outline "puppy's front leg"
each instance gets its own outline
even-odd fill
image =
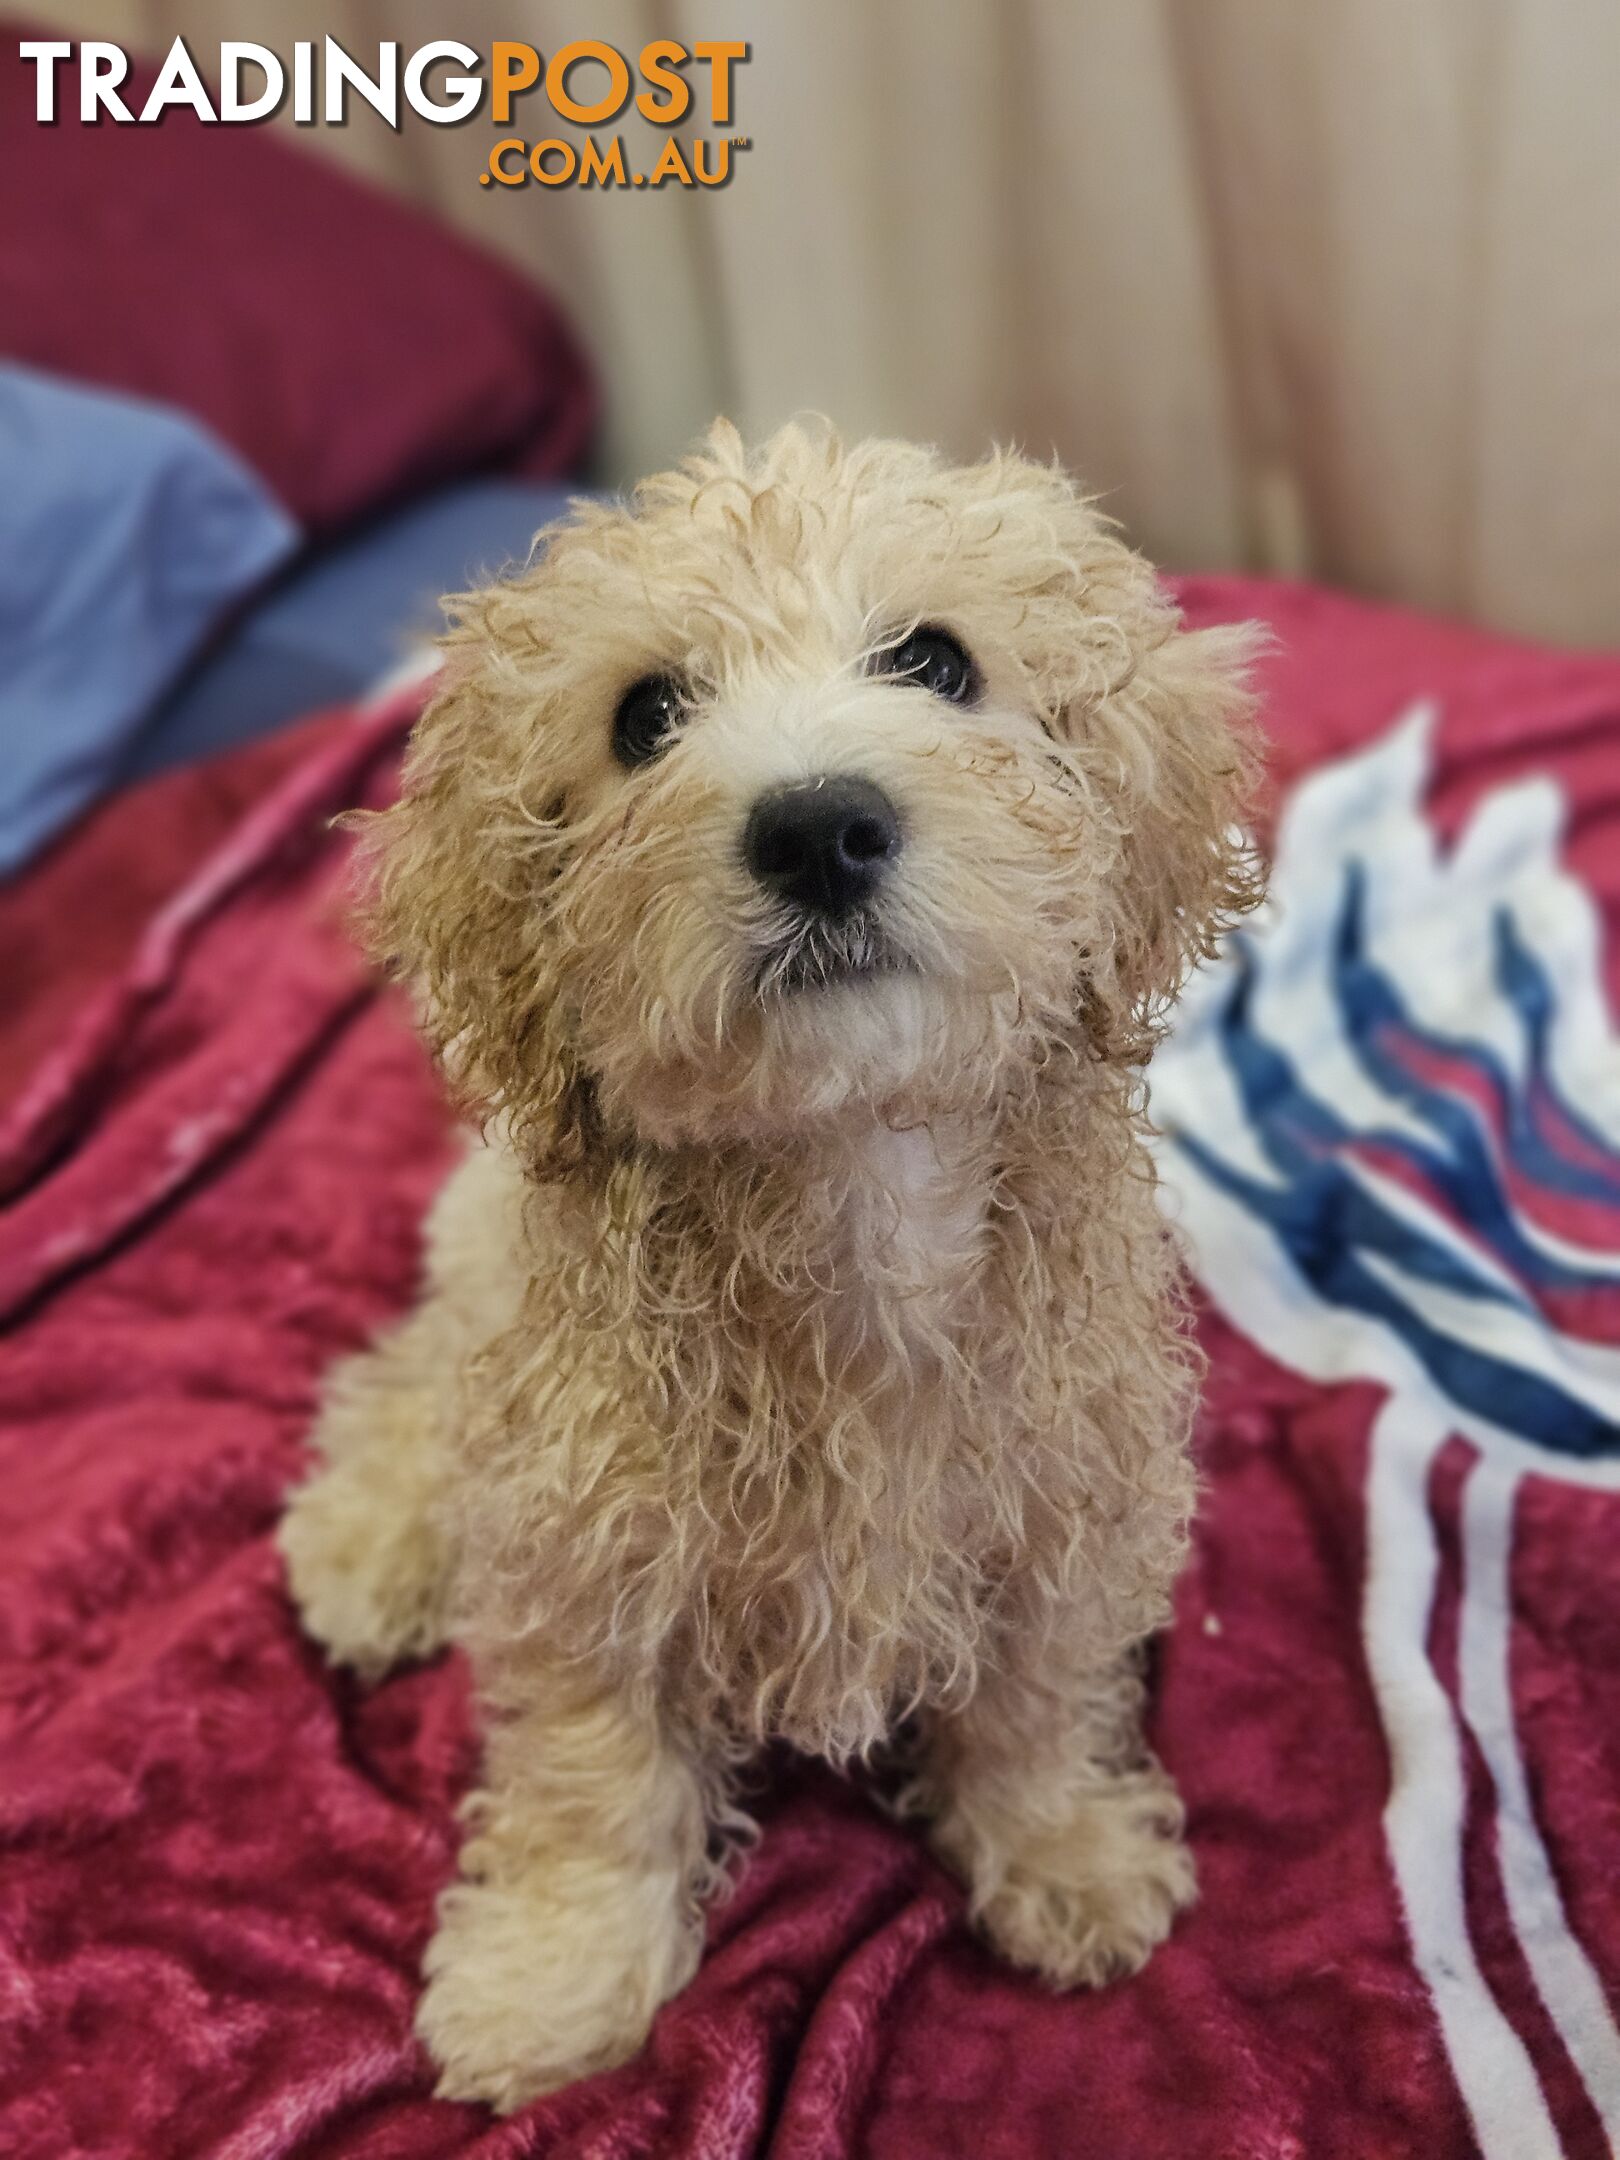
[[[530,1660],[482,1675],[493,1702],[484,1787],[467,1805],[472,1831],[461,1855],[461,1878],[444,1894],[425,1965],[428,1982],[416,2026],[441,2072],[438,2092],[445,2097],[486,2101],[503,2110],[634,2054],[660,2004],[685,1983],[699,1960],[707,1842],[704,1796],[697,1770],[661,1727],[650,1689],[629,1691],[582,1664],[541,1670]]]
[[[1194,1867],[1181,1840],[1182,1807],[1171,1780],[1146,1751],[1140,1736],[1141,1685],[1133,1658],[1123,1657],[1089,1670],[1030,1667],[988,1674],[965,1712],[939,1723],[918,1798],[936,1812],[934,1840],[941,1854],[968,1884],[974,1918],[1005,1956],[1059,1986],[1094,1985],[1138,1969],[1168,1932],[1176,1911],[1195,1897]]]
[[[314,1437],[317,1465],[292,1494],[277,1537],[286,1560],[290,1590],[307,1629],[326,1649],[330,1658],[375,1679],[402,1658],[434,1653],[443,1642],[453,1563],[441,1516],[451,1463],[456,1371],[466,1349],[441,1299],[429,1297],[406,1322],[334,1374]]]

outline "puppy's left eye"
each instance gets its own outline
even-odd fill
[[[659,754],[684,711],[686,698],[682,683],[670,676],[647,676],[633,683],[620,700],[614,720],[613,749],[621,764],[631,769],[649,762]]]
[[[878,655],[874,663],[874,672],[911,681],[950,703],[967,704],[975,698],[981,685],[978,670],[966,648],[950,632],[938,626],[924,625],[911,632],[907,637]]]

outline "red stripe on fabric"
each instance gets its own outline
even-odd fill
[[[1348,1151],[1351,1160],[1360,1163],[1413,1199],[1489,1269],[1506,1273],[1554,1332],[1580,1342],[1607,1343],[1620,1339],[1620,1281],[1583,1290],[1550,1289],[1531,1285],[1464,1220],[1449,1200],[1430,1185],[1423,1172],[1397,1150],[1379,1144],[1358,1142]]]
[[[1610,1256],[1620,1251],[1620,1205],[1596,1195],[1584,1196],[1559,1192],[1526,1176],[1507,1155],[1500,1102],[1490,1082],[1460,1059],[1450,1058],[1395,1031],[1385,1031],[1384,1046],[1413,1078],[1475,1114],[1485,1130],[1502,1186],[1514,1210],[1528,1222],[1569,1243],[1585,1247],[1596,1256]]]
[[[1382,1823],[1390,1782],[1388,1748],[1361,1646],[1366,1567],[1365,1489],[1370,1431],[1385,1394],[1370,1384],[1321,1389],[1285,1372],[1221,1324],[1208,1319],[1201,1333],[1214,1359],[1201,1450],[1209,1482],[1196,1546],[1160,1671],[1161,1732],[1186,1795],[1204,1895],[1184,1937],[1207,1967],[1203,2010],[1209,2050],[1231,2043],[1252,2102],[1220,2149],[1235,2154],[1286,2150],[1278,2132],[1292,2123],[1312,2160],[1330,2154],[1467,2154],[1473,2143],[1426,1986],[1415,1968]],[[1273,2114],[1269,2136],[1261,2098],[1306,2067],[1314,2095],[1308,2114]],[[1096,2152],[1137,2153],[1123,2107]],[[1266,2048],[1254,2047],[1255,2017],[1270,2035]],[[1185,2148],[1166,2137],[1166,2156]]]
[[[1462,1216],[1448,1197],[1432,1184],[1427,1174],[1399,1149],[1375,1140],[1356,1140],[1344,1151],[1352,1162],[1364,1164],[1384,1181],[1400,1188],[1485,1263],[1499,1268],[1504,1264],[1490,1246]]]
[[[1612,2160],[1598,2116],[1539,1993],[1508,1908],[1501,1873],[1496,1792],[1489,1768],[1463,1713],[1459,1660],[1465,1573],[1461,1525],[1464,1488],[1479,1455],[1471,1444],[1454,1435],[1435,1458],[1428,1492],[1440,1562],[1429,1639],[1429,1657],[1457,1715],[1467,1799],[1462,1854],[1465,1908],[1472,1947],[1487,1985],[1530,2056],[1568,2160]]]
[[[1574,1167],[1614,1181],[1620,1180],[1620,1149],[1602,1145],[1577,1127],[1545,1082],[1532,1082],[1526,1098],[1528,1111],[1540,1137]]]
[[[1497,1087],[1466,1058],[1415,1038],[1409,1028],[1386,1023],[1377,1028],[1377,1047],[1423,1088],[1443,1094],[1473,1110],[1499,1145],[1503,1134],[1502,1102]]]
[[[1620,2016],[1620,1495],[1532,1476],[1519,1487],[1510,1574],[1514,1622],[1510,1665],[1514,1711],[1533,1809],[1573,1934],[1592,1962],[1612,2006]]]
[[[1608,1201],[1559,1192],[1537,1182],[1507,1162],[1498,1167],[1510,1206],[1525,1222],[1590,1256],[1595,1262],[1613,1261],[1620,1252],[1620,1207]]]

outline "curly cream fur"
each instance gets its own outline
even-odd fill
[[[697,454],[620,506],[578,505],[531,570],[456,603],[443,688],[416,733],[399,804],[372,824],[374,946],[416,986],[426,1034],[486,1130],[431,1223],[429,1295],[406,1326],[337,1380],[317,1438],[324,1465],[293,1498],[283,1535],[296,1597],[331,1653],[368,1671],[454,1636],[470,1650],[489,1721],[488,1762],[458,1885],[446,1895],[419,2024],[451,2092],[507,2105],[628,2054],[698,1959],[700,1906],[746,1831],[733,1772],[770,1737],[847,1761],[915,1715],[923,1740],[904,1804],[926,1815],[993,1940],[1058,1985],[1138,1965],[1192,1890],[1173,1789],[1141,1748],[1137,1648],[1164,1618],[1194,1496],[1186,1443],[1195,1379],[1144,1147],[1140,1069],[1187,967],[1258,890],[1238,828],[1253,778],[1242,630],[1186,634],[1149,572],[1059,473],[1002,453],[964,470],[923,449],[789,427],[751,455],[722,423]],[[904,966],[810,989],[788,987],[784,963],[801,931],[747,875],[738,838],[751,801],[778,782],[853,771],[895,801],[906,845],[882,899],[882,935]],[[968,710],[871,671],[873,655],[919,623],[946,623],[976,657],[983,696]],[[610,750],[616,700],[647,671],[674,671],[691,686],[691,712],[661,758],[627,774]]]

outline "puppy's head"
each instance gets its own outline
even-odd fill
[[[1056,471],[1003,454],[966,469],[901,443],[858,445],[791,426],[752,455],[720,424],[697,456],[642,486],[627,506],[579,505],[526,574],[456,602],[443,687],[417,730],[400,803],[376,823],[375,942],[419,986],[428,1031],[474,1099],[503,1113],[532,1161],[555,1167],[635,1135],[657,1142],[779,1136],[827,1118],[909,1119],[990,1105],[1065,1050],[1120,1061],[1142,1057],[1187,965],[1256,890],[1237,826],[1251,772],[1241,630],[1185,634],[1147,569]]]

